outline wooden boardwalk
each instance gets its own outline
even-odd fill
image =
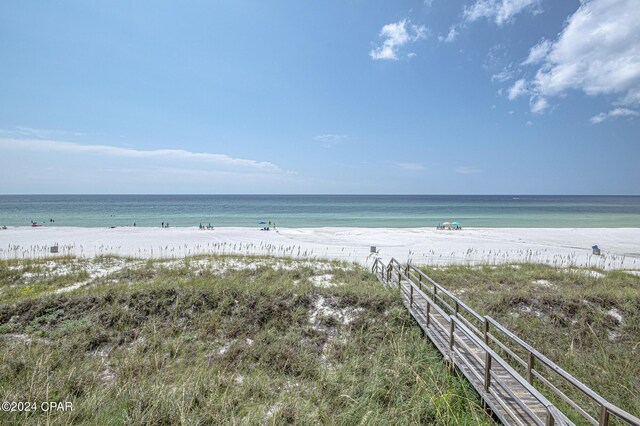
[[[446,360],[459,369],[480,395],[484,405],[505,425],[574,425],[572,421],[541,393],[534,384],[540,382],[556,394],[589,423],[596,425],[609,425],[611,416],[625,424],[640,426],[640,420],[609,403],[510,332],[490,317],[482,317],[414,266],[410,265],[403,266],[394,259],[386,266],[378,259],[374,265],[373,272],[384,285],[399,290],[404,304],[425,334],[441,352]],[[589,407],[584,407],[560,391],[552,378],[546,377],[542,368],[534,368],[538,365],[548,367],[563,379],[567,380],[581,392],[591,398],[600,409],[597,418],[588,413]],[[501,333],[527,351],[526,361],[496,336]],[[515,370],[520,367],[526,368],[526,379]],[[495,350],[507,355],[508,360],[500,356]]]

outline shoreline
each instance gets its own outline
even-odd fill
[[[50,253],[50,246],[59,245],[58,255],[70,255],[84,257],[107,255],[142,258],[174,258],[210,254],[269,255],[287,257],[322,258],[347,261],[369,266],[375,255],[370,252],[370,247],[375,246],[379,256],[386,262],[392,257],[402,262],[430,265],[465,264],[469,265],[530,262],[568,267],[575,266],[594,267],[602,269],[640,269],[640,228],[465,228],[461,230],[437,230],[433,228],[364,228],[346,227],[280,228],[263,231],[256,227],[221,227],[210,230],[193,227],[176,227],[172,228],[127,226],[110,228],[66,227],[38,227],[22,226],[0,230],[0,259],[41,258],[57,255]],[[592,245],[597,245],[602,249],[601,256],[592,255]]]

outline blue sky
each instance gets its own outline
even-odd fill
[[[356,193],[479,194],[640,194],[640,9],[636,0],[479,0],[381,1],[377,0],[269,1],[103,2],[102,1],[2,2],[0,6],[0,193]]]

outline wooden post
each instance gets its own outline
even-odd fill
[[[426,322],[427,327],[429,327],[430,323],[430,307],[431,305],[427,300]]]
[[[435,303],[436,300],[436,296],[437,288],[435,284],[434,283],[433,292],[432,298]]]
[[[545,426],[554,426],[555,424],[555,420],[552,414],[548,408],[547,412],[548,410],[547,420],[546,418]]]
[[[423,289],[422,280],[422,275],[420,274],[418,274],[419,282],[419,286],[421,290]]]
[[[489,331],[489,322],[485,316],[483,324],[483,332],[484,342],[488,347],[489,345],[489,335],[488,337]]]
[[[533,353],[529,351],[528,353],[527,372],[527,380],[529,384],[533,384],[533,377],[534,361],[535,359]]]
[[[410,309],[413,305],[413,283],[411,283],[410,286]]]
[[[451,352],[453,352],[454,340],[455,324],[452,317],[450,317],[450,337],[449,348]],[[452,357],[453,359],[453,355],[452,353]]]
[[[602,404],[601,409],[599,421],[599,426],[607,426],[609,423],[609,413],[607,408],[604,404],[603,406]]]
[[[455,317],[457,318],[459,314],[459,305],[457,299],[455,302]]]
[[[485,359],[484,380],[484,389],[488,394],[491,382],[491,377],[490,373],[491,369],[492,359],[491,355],[489,351],[485,351]]]

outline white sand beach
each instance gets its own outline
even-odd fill
[[[455,263],[476,265],[527,261],[562,266],[590,266],[607,269],[623,269],[640,270],[640,228],[471,228],[460,230],[438,230],[431,228],[285,228],[267,231],[251,228],[228,227],[209,230],[190,228],[121,227],[113,228],[46,227],[12,227],[0,231],[0,259],[35,258],[68,254],[84,257],[110,254],[141,258],[171,258],[202,254],[245,254],[337,259],[369,265],[373,258],[369,247],[375,246],[380,257],[387,262],[392,256],[402,262],[409,260],[417,264],[441,265]],[[591,247],[596,244],[602,249],[601,256],[592,255]],[[49,253],[52,245],[59,245],[59,254]]]

